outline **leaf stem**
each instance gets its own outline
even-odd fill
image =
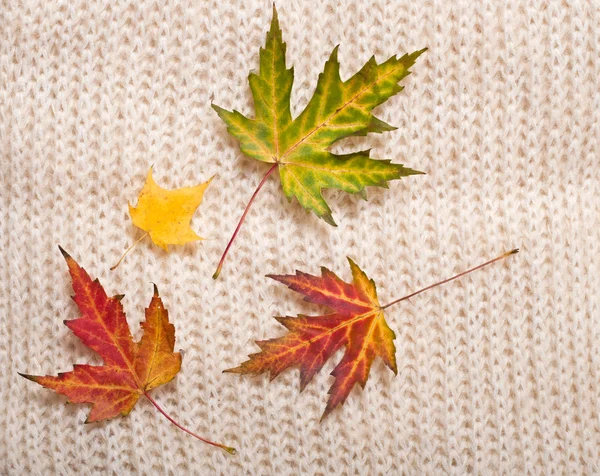
[[[117,268],[126,255],[141,241],[150,233],[147,232],[143,235],[133,244],[125,251],[117,263],[109,269],[112,271]]]
[[[236,453],[236,449],[231,447],[226,446],[218,443],[213,442],[203,438],[187,429],[178,423],[164,411],[152,397],[147,392],[143,392],[146,397],[163,416],[167,419],[174,425],[180,429],[201,441],[210,445],[221,448],[227,452],[232,455]]]
[[[234,240],[238,233],[242,224],[244,221],[252,203],[259,192],[272,172],[278,167],[279,163],[275,162],[271,168],[267,172],[257,187],[248,203],[226,248],[222,255],[217,268],[215,272],[212,277],[213,279],[217,279],[222,269],[224,261]]]
[[[519,252],[519,249],[514,249],[495,258],[468,270],[460,273],[452,277],[428,286],[410,294],[399,299],[393,301],[380,308],[385,309],[396,304],[400,302],[411,298],[423,292],[438,286],[449,282],[464,276],[474,271],[478,270],[482,268]]]

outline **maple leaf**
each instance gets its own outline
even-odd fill
[[[321,277],[297,271],[295,275],[267,275],[303,295],[306,301],[330,308],[333,312],[321,316],[275,317],[289,332],[281,337],[256,342],[262,351],[250,355],[250,359],[237,367],[224,372],[244,374],[270,373],[271,380],[288,368],[298,366],[300,370],[300,391],[304,388],[336,351],[345,347],[344,355],[331,373],[335,380],[329,391],[329,397],[321,421],[337,406],[344,403],[356,383],[365,388],[372,364],[378,356],[397,375],[397,366],[395,357],[394,332],[385,321],[384,310],[429,289],[451,281],[504,258],[519,251],[513,250],[448,279],[441,281],[382,306],[379,304],[375,283],[348,257],[353,278],[351,283],[345,282],[325,267],[321,267]]]
[[[155,284],[153,297],[145,313],[146,320],[140,324],[144,334],[139,342],[134,342],[121,303],[122,295],[109,297],[98,280],[92,280],[84,269],[77,264],[75,260],[59,247],[67,262],[75,293],[73,298],[83,315],[77,319],[64,321],[65,325],[87,346],[98,354],[104,360],[104,365],[98,366],[75,364],[73,371],[61,373],[57,376],[36,376],[19,373],[24,377],[68,397],[70,402],[93,404],[86,423],[113,418],[119,415],[126,416],[133,408],[141,396],[145,396],[171,423],[200,440],[233,453],[235,449],[202,438],[181,426],[168,415],[149,394],[150,390],[171,381],[181,368],[181,353],[174,352],[175,336],[174,326],[169,323],[168,316]]]
[[[342,155],[331,153],[328,148],[341,139],[371,132],[380,133],[396,129],[372,114],[372,110],[402,90],[398,83],[410,73],[409,69],[426,48],[398,58],[394,56],[379,65],[373,56],[354,76],[343,82],[339,75],[338,46],[334,49],[322,72],[319,76],[315,93],[305,108],[296,119],[292,118],[290,100],[294,76],[293,69],[286,66],[286,50],[274,5],[271,27],[267,34],[265,47],[260,49],[260,73],[248,76],[254,102],[255,118],[249,118],[236,111],[228,111],[213,104],[214,109],[226,124],[229,132],[239,141],[241,150],[245,155],[260,161],[273,164],[253,194],[223,255],[214,276],[218,276],[227,253],[256,195],[270,175],[278,168],[284,193],[290,201],[294,196],[304,208],[313,212],[328,223],[335,226],[331,210],[320,192],[324,189],[334,188],[366,197],[366,186],[387,187],[388,181],[411,175],[422,173],[387,160],[370,159],[368,150]]]
[[[191,221],[196,210],[201,203],[206,189],[212,180],[212,178],[206,182],[192,187],[185,187],[172,190],[165,189],[156,184],[152,176],[152,168],[150,168],[145,184],[139,195],[137,207],[129,206],[129,211],[133,224],[147,232],[127,249],[118,262],[111,269],[115,269],[128,252],[144,238],[149,235],[153,242],[168,252],[168,245],[181,245],[193,241],[202,240],[190,226]]]

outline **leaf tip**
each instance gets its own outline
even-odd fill
[[[346,258],[348,261],[351,268],[351,269],[355,267],[359,269],[361,269],[360,268],[351,257],[347,256]]]
[[[422,175],[426,175],[426,172],[421,171],[402,166],[401,167],[400,174],[401,178],[403,176]]]
[[[151,283],[153,284],[153,296],[155,297],[159,297],[159,292],[156,284],[155,283]]]
[[[338,57],[339,49],[340,45],[338,43],[334,48],[330,56],[329,61],[338,62]]]
[[[506,254],[505,252],[505,256],[508,256],[519,253],[520,249],[518,248],[516,248],[512,250],[507,252]]]
[[[268,274],[267,273],[266,277],[277,281],[286,284],[286,275]]]
[[[417,50],[407,56],[413,61],[413,65],[416,59],[428,50],[428,47],[424,47],[423,49]]]
[[[71,258],[71,257],[59,244],[58,247],[63,257],[67,260]]]
[[[37,381],[38,377],[33,375],[26,374],[19,372],[17,372],[20,376],[26,379],[37,383]]]
[[[332,409],[328,403],[319,421],[319,423],[322,423],[329,415],[333,409],[333,407]]]
[[[212,102],[211,103],[211,108],[217,112],[217,114],[221,115],[221,112],[225,111],[224,110],[224,109]]]
[[[327,223],[332,226],[337,227],[337,225],[333,218],[331,213],[326,213],[319,218],[321,218]]]

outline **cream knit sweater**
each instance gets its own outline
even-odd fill
[[[597,0],[481,2],[464,0],[278,1],[279,15],[295,76],[293,106],[296,113],[308,102],[329,52],[339,43],[343,77],[349,77],[373,54],[379,59],[429,46],[404,84],[406,89],[379,109],[381,118],[400,127],[396,132],[354,140],[352,145],[373,149],[373,157],[388,158],[427,172],[370,192],[369,203],[343,193],[327,192],[339,227],[334,229],[283,196],[277,177],[270,180],[256,201],[218,281],[210,279],[216,263],[265,166],[245,158],[209,104],[252,112],[247,73],[258,68],[258,53],[271,18],[271,0],[225,1],[221,0],[167,1],[4,0],[0,5],[0,259],[0,473],[5,474],[551,474],[600,474],[600,4]],[[317,273],[322,264],[348,279],[346,256],[351,256],[376,282],[383,303],[515,247],[521,247],[520,255],[389,309],[387,320],[397,335],[398,376],[377,361],[365,390],[354,389],[346,404],[319,424],[337,355],[301,394],[295,369],[269,383],[267,377],[243,377],[221,373],[258,349],[252,342],[284,333],[272,316],[313,312],[318,309],[263,275],[301,270]],[[152,394],[169,413],[196,432],[239,448],[234,457],[200,443],[172,426],[144,400],[125,418],[85,426],[86,405],[63,405],[65,399],[18,377],[17,371],[48,375],[70,370],[73,363],[100,362],[61,322],[78,316],[59,243],[113,294],[125,293],[124,305],[135,336],[154,283],[159,286],[185,356],[180,375]],[[144,240],[114,273],[108,270],[125,248],[141,235],[128,218],[127,203],[134,202],[152,163],[156,181],[167,188],[193,185],[216,175],[192,224],[206,241],[175,248],[168,254]]]

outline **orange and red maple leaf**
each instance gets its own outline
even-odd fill
[[[93,405],[86,422],[92,422],[115,417],[120,414],[124,416],[131,411],[141,396],[145,396],[163,416],[180,429],[206,443],[223,449],[231,454],[235,453],[235,449],[203,438],[180,425],[164,411],[150,395],[149,391],[172,380],[180,370],[182,358],[180,353],[174,352],[175,338],[175,328],[169,321],[167,312],[160,297],[156,286],[149,306],[145,311],[145,320],[141,324],[143,335],[139,342],[134,342],[121,304],[122,295],[109,297],[97,279],[93,281],[86,271],[60,247],[67,262],[75,293],[73,297],[82,314],[80,318],[64,321],[65,325],[87,346],[96,352],[104,360],[104,365],[98,366],[75,364],[73,371],[61,373],[57,376],[46,376],[20,375],[56,392],[67,396],[71,403],[88,403]]]
[[[80,318],[65,321],[65,325],[87,346],[97,352],[104,362],[103,366],[74,365],[74,370],[54,376],[24,376],[53,391],[66,395],[72,403],[92,403],[93,407],[86,422],[112,418],[120,414],[124,416],[130,412],[140,397],[148,391],[173,379],[180,369],[182,356],[174,351],[175,335],[173,325],[169,323],[167,311],[164,307],[156,287],[150,304],[146,311],[146,321],[141,324],[144,333],[139,343],[134,343],[121,302],[122,296],[109,297],[98,280],[92,280],[86,271],[76,263],[74,259],[61,249],[68,265],[75,293],[73,298],[82,313]]]
[[[295,275],[267,275],[272,278],[285,284],[291,289],[304,295],[306,301],[328,307],[334,312],[318,316],[279,317],[275,318],[290,331],[282,337],[256,342],[262,351],[251,355],[248,361],[226,372],[242,374],[256,374],[269,373],[272,379],[288,368],[299,366],[301,391],[333,354],[341,348],[345,348],[344,355],[331,373],[335,380],[329,391],[329,397],[322,420],[338,405],[344,403],[356,383],[365,388],[373,361],[378,357],[397,375],[397,367],[395,356],[395,334],[388,326],[384,317],[384,310],[426,291],[459,278],[517,253],[519,249],[513,249],[493,259],[381,306],[378,300],[375,283],[349,258],[353,278],[352,283],[345,282],[325,267],[321,267],[321,276],[316,276],[297,271]]]
[[[272,278],[285,284],[291,289],[304,295],[306,301],[331,308],[334,312],[319,316],[280,317],[275,318],[290,331],[283,337],[256,342],[262,351],[251,355],[249,360],[228,372],[257,374],[269,372],[272,379],[289,367],[299,366],[302,390],[331,356],[342,347],[346,349],[343,357],[332,372],[335,380],[329,391],[330,396],[323,415],[323,419],[339,404],[343,404],[355,384],[359,384],[364,388],[369,376],[371,366],[376,357],[380,357],[391,370],[397,373],[394,339],[395,335],[385,321],[383,310],[378,301],[375,283],[349,258],[353,279],[352,283],[346,283],[325,267],[321,268],[321,276],[315,276],[298,271],[293,275],[268,275]]]

